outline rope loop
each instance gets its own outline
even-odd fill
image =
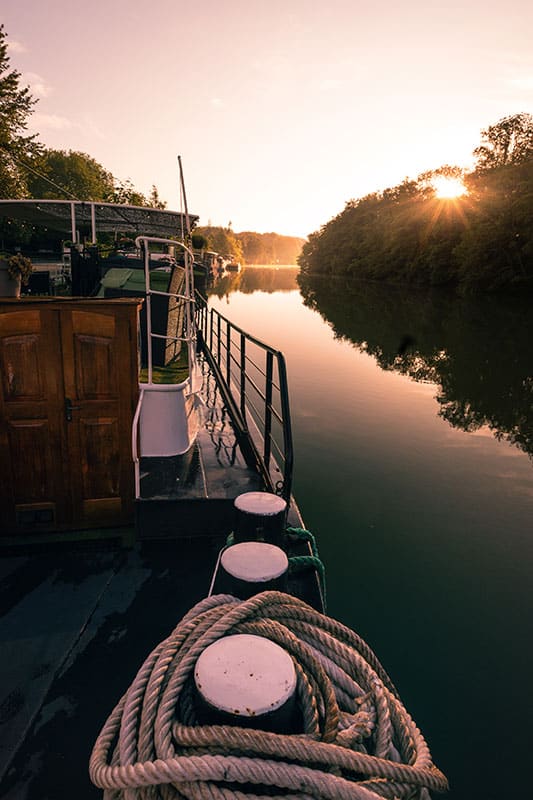
[[[448,781],[433,764],[426,742],[402,704],[393,685],[375,655],[357,634],[290,595],[268,590],[243,602],[229,595],[210,596],[193,607],[164,641],[146,658],[131,686],[112,712],[95,743],[89,765],[91,781],[104,790],[106,800],[162,800],[268,800],[378,800],[385,798],[426,800],[429,791],[446,791]],[[194,706],[193,677],[195,663],[204,649],[224,635],[250,633],[266,637],[283,647],[292,657],[297,673],[297,701],[301,709],[302,729],[298,734],[279,734],[249,728],[199,724]]]

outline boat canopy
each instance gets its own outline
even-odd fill
[[[179,212],[146,207],[77,200],[38,199],[0,199],[0,215],[71,235],[73,241],[77,241],[76,232],[82,226],[91,228],[92,240],[96,242],[96,231],[121,231],[167,238],[187,231],[186,215]],[[199,217],[195,215],[189,215],[191,229],[197,224]]]

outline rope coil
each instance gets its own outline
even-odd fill
[[[355,632],[291,596],[270,590],[243,602],[227,594],[208,597],[189,611],[166,640],[160,643],[146,659],[135,679],[106,722],[93,748],[89,770],[92,782],[104,790],[105,800],[175,800],[261,800],[290,797],[296,800],[376,800],[380,798],[425,798],[429,790],[446,791],[448,781],[433,764],[425,740],[402,704],[396,690],[373,652]],[[288,651],[296,666],[298,699],[303,721],[303,734],[289,735],[221,725],[197,725],[193,697],[192,676],[196,660],[206,647],[223,636],[239,632],[265,636]]]

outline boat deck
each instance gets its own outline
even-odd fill
[[[83,800],[102,796],[90,782],[87,769],[91,749],[103,723],[130,683],[149,652],[169,634],[188,609],[208,594],[219,551],[233,527],[233,499],[240,493],[262,488],[260,478],[243,460],[228,414],[207,377],[204,396],[206,405],[196,445],[188,455],[162,461],[145,459],[141,464],[143,498],[138,503],[137,533],[133,527],[104,531],[96,541],[94,530],[78,536],[78,541],[61,541],[61,534],[28,544],[23,551],[12,546],[4,549],[0,564],[0,648],[0,796],[5,800],[57,800],[66,796]],[[293,576],[288,590],[320,608],[321,598],[315,573],[311,570]],[[291,544],[293,555],[309,555],[308,543],[298,542]],[[291,506],[289,524],[302,524],[297,508]]]
[[[208,594],[221,543],[213,537],[188,540],[138,543],[134,548],[103,549],[102,541],[88,549],[87,542],[76,553],[57,544],[32,555],[9,556],[0,560],[1,592],[0,644],[2,652],[0,671],[0,796],[5,800],[57,800],[66,796],[85,800],[102,796],[90,782],[87,770],[91,749],[103,724],[152,649],[170,633],[189,608]],[[320,607],[321,600],[314,571],[292,576],[288,591]],[[306,555],[306,545],[297,542],[293,554]]]
[[[218,551],[217,542],[197,542],[143,544],[132,549],[94,550],[67,551],[56,546],[45,552],[0,559],[2,617],[0,621],[0,638],[2,653],[0,703],[0,796],[6,800],[53,800],[67,796],[77,799],[98,797],[102,795],[89,781],[87,770],[89,756],[99,729],[153,647],[169,634],[186,611],[207,594]]]
[[[140,497],[136,507],[138,536],[141,540],[209,536],[231,531],[233,527],[233,502],[238,495],[246,492],[265,490],[265,485],[257,470],[247,464],[241,452],[236,434],[215,379],[205,360],[200,357],[203,381],[200,396],[201,404],[199,410],[200,424],[195,443],[186,454],[173,457],[143,457],[140,462]]]

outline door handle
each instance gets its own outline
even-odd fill
[[[80,410],[82,407],[79,405],[73,405],[71,399],[67,397],[65,400],[65,416],[67,422],[71,422],[73,418],[72,413],[73,410]]]

